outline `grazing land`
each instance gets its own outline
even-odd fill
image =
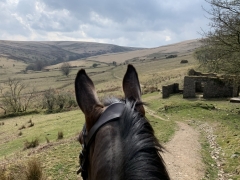
[[[16,57],[20,52],[11,55],[10,50],[0,55],[0,85],[2,94],[0,98],[0,105],[2,101],[4,93],[7,89],[5,82],[10,78],[18,78],[27,86],[23,93],[25,95],[34,88],[34,97],[31,101],[27,112],[15,114],[8,112],[4,116],[4,110],[0,108],[0,166],[5,174],[18,173],[19,168],[35,156],[42,164],[44,173],[47,179],[79,179],[76,173],[79,166],[78,161],[78,155],[81,148],[76,140],[84,122],[84,116],[76,104],[66,105],[65,108],[49,112],[43,102],[45,92],[51,89],[55,89],[55,94],[68,93],[74,100],[74,81],[76,74],[80,68],[84,68],[94,82],[97,92],[101,99],[109,95],[122,96],[122,79],[129,62],[137,68],[143,93],[143,101],[147,103],[146,108],[147,116],[153,126],[156,135],[162,144],[172,153],[169,143],[174,142],[176,135],[185,127],[189,126],[199,145],[198,149],[183,149],[185,143],[190,143],[189,139],[181,140],[182,144],[178,144],[176,152],[194,151],[194,153],[184,154],[184,158],[197,158],[195,162],[201,165],[201,175],[203,179],[232,179],[236,180],[240,178],[240,148],[239,144],[240,124],[240,108],[239,104],[230,103],[228,98],[222,99],[204,99],[200,96],[192,99],[183,99],[181,94],[172,95],[167,99],[162,99],[161,86],[178,82],[181,90],[183,86],[183,78],[191,68],[198,69],[198,63],[193,57],[193,52],[199,45],[197,39],[167,46],[150,49],[132,49],[128,52],[109,52],[105,54],[69,61],[70,67],[70,73],[67,77],[60,72],[61,63],[47,66],[43,71],[26,71],[26,67],[34,58],[29,57],[28,62]],[[96,47],[92,44],[78,46],[74,47],[67,42],[46,42],[43,44],[58,46],[71,53],[81,53],[83,46],[86,52],[94,51],[98,52],[102,50],[101,46]],[[27,148],[28,142],[38,142],[35,148]],[[176,179],[185,179],[179,168],[180,175],[172,176]],[[60,132],[64,133],[62,140],[57,136]],[[181,64],[181,60],[187,60],[189,63]],[[26,50],[24,57],[29,55]],[[194,156],[189,157],[188,154],[194,154]],[[39,45],[35,42],[34,47]],[[166,163],[170,163],[166,158]]]

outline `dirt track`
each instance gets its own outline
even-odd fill
[[[201,160],[200,149],[201,151],[201,146],[198,140],[199,138],[199,133],[186,123],[180,122],[177,123],[178,129],[175,134],[173,138],[166,145],[165,143],[165,148],[170,152],[163,153],[163,157],[167,166],[168,171],[172,180],[200,180],[204,175],[204,166]]]

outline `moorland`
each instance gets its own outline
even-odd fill
[[[76,172],[79,166],[78,155],[81,148],[76,139],[84,123],[84,116],[77,106],[74,95],[74,80],[79,69],[84,68],[93,81],[98,94],[101,99],[107,96],[115,96],[122,97],[122,79],[128,64],[133,64],[138,72],[143,95],[142,98],[149,110],[146,115],[151,123],[159,140],[162,144],[166,143],[173,137],[177,127],[176,122],[180,121],[189,125],[201,132],[201,152],[202,160],[205,166],[205,179],[218,179],[219,166],[230,179],[236,180],[240,178],[240,137],[240,115],[239,104],[230,103],[228,98],[214,99],[203,99],[201,95],[191,99],[183,99],[182,94],[175,94],[166,99],[162,99],[161,89],[163,85],[179,83],[179,88],[183,89],[183,79],[190,69],[199,69],[198,61],[194,57],[194,51],[201,45],[197,39],[154,48],[133,48],[102,44],[69,42],[18,42],[0,41],[0,108],[0,178],[10,176],[19,178],[23,175],[22,171],[33,158],[41,163],[45,177],[49,179],[78,179]],[[206,123],[211,126],[219,148],[218,155],[221,161],[218,165],[212,152],[209,140],[206,134],[197,127]],[[45,66],[40,70],[26,68],[37,62],[46,62]],[[60,68],[64,62],[69,62],[70,74],[64,75]],[[17,97],[20,103],[15,109],[6,102],[11,102],[8,97]],[[11,87],[16,87],[19,97],[8,92],[14,92]],[[185,59],[189,63],[179,63]]]

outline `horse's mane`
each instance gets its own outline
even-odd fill
[[[135,110],[135,106],[142,105],[139,101],[136,105],[136,102],[128,100],[125,100],[125,107],[121,116],[119,125],[122,142],[122,150],[123,156],[122,163],[122,169],[120,173],[121,179],[130,180],[148,179],[151,180],[158,179],[162,179],[166,180],[170,179],[166,170],[163,159],[159,153],[163,151],[163,147],[159,143],[157,139],[154,135],[154,131],[148,120]],[[110,104],[114,102],[121,101],[114,98],[108,98],[105,102],[105,104]]]

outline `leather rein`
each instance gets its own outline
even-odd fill
[[[83,179],[83,180],[87,180],[88,176],[88,170],[87,172],[88,164],[88,159],[89,149],[91,144],[95,138],[95,136],[98,131],[101,127],[107,123],[118,120],[121,117],[125,104],[121,102],[112,104],[109,106],[107,108],[100,117],[90,130],[91,131],[87,132],[86,127],[86,125],[85,124],[82,131],[83,137],[83,141],[82,150],[80,153],[79,158],[80,164],[80,168],[77,172],[78,175],[80,172]]]

